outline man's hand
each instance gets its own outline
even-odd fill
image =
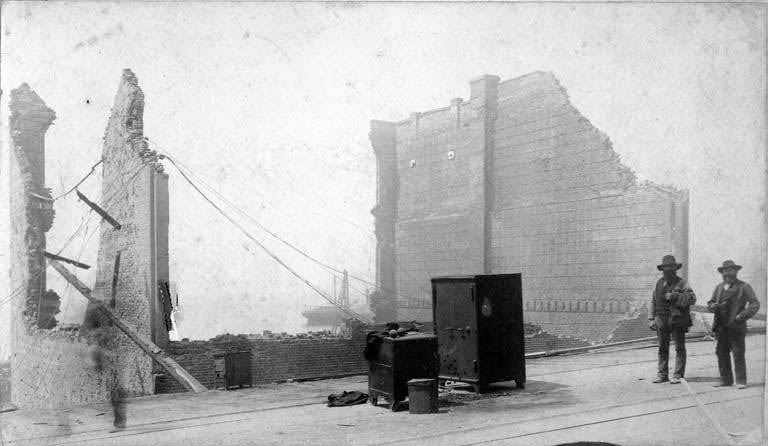
[[[668,292],[667,298],[670,303],[674,303],[678,301],[681,296],[681,293],[677,292],[670,292],[669,294]]]
[[[653,331],[657,331],[657,327],[655,319],[650,319],[649,322],[649,329]]]
[[[725,301],[720,303],[714,303],[709,306],[710,311],[715,312],[717,312],[723,309],[726,305]]]

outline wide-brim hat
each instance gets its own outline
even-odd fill
[[[727,269],[734,269],[737,271],[743,268],[742,267],[742,266],[737,264],[732,260],[725,260],[722,265],[722,266],[717,268],[717,271],[720,273]]]
[[[681,269],[684,265],[682,263],[678,263],[673,255],[667,255],[663,257],[662,262],[661,264],[657,265],[657,269],[659,270],[663,270],[665,266],[675,266],[677,270]]]

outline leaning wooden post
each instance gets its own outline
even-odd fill
[[[91,302],[116,326],[122,331],[154,360],[159,363],[162,367],[182,385],[187,389],[196,393],[204,392],[208,389],[185,370],[147,337],[130,328],[127,324],[100,300],[93,297],[90,289],[75,276],[67,270],[68,269],[56,260],[48,259],[48,263],[55,269],[76,289],[87,299]]]

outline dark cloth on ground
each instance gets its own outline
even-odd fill
[[[345,391],[340,394],[332,394],[328,396],[328,407],[338,407],[355,405],[367,403],[368,399],[368,395],[364,393],[357,391]]]

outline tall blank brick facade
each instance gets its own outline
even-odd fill
[[[608,138],[570,104],[567,94],[552,74],[537,72],[502,82],[496,76],[483,76],[470,82],[470,101],[452,100],[450,107],[410,115],[409,119],[394,123],[372,121],[371,140],[377,157],[379,198],[375,212],[378,241],[377,270],[380,287],[399,293],[400,319],[431,319],[431,310],[409,308],[410,297],[429,302],[430,278],[442,275],[522,272],[527,321],[537,323],[550,333],[564,334],[594,342],[604,340],[622,318],[646,300],[658,275],[655,266],[665,253],[673,253],[687,265],[687,192],[648,183],[638,184],[632,171],[621,163]]]

